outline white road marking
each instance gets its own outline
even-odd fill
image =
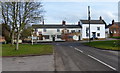
[[[83,51],[79,49],[76,48],[74,49],[80,52],[83,53]]]
[[[101,63],[114,70],[117,70],[115,68],[111,66],[100,60],[90,55],[88,55],[88,56],[97,61]]]
[[[71,45],[70,47],[72,47]]]

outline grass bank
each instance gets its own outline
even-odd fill
[[[2,56],[20,56],[33,55],[39,55],[52,54],[53,52],[53,45],[49,45],[39,44],[30,45],[32,44],[20,44],[19,46],[19,50],[17,51],[16,52],[14,48],[16,47],[14,46],[9,45],[11,44],[3,44],[2,47]]]
[[[108,50],[120,50],[120,39],[119,41],[117,40],[112,40],[110,41],[93,41],[89,43],[83,43],[86,45],[98,48]]]

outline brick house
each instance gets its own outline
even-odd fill
[[[111,25],[109,27],[110,37],[120,37],[120,22],[114,22],[114,20],[113,20]]]

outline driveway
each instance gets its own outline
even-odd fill
[[[106,73],[106,71],[117,71],[119,70],[118,67],[118,58],[120,58],[120,57],[117,51],[110,51],[102,50],[86,46],[83,45],[79,42],[66,42],[62,43],[57,43],[53,44],[55,45],[55,68],[56,66],[55,70],[58,71],[105,71],[105,72]],[[111,72],[107,72],[109,73]]]

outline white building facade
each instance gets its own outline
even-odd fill
[[[64,36],[65,37],[69,39],[71,39],[77,41],[82,39],[81,34],[81,27],[82,29],[81,25],[75,24],[77,25],[69,25],[65,23],[60,24],[62,25],[58,24],[59,25],[55,24],[51,24],[39,25],[32,25],[32,26],[34,29],[34,33],[36,34],[37,40],[42,41],[65,41],[65,40]]]
[[[101,16],[99,20],[90,20],[90,22],[87,20],[81,20],[77,23],[79,24],[69,25],[65,23],[67,22],[63,21],[62,24],[56,25],[58,24],[48,24],[50,25],[46,24],[42,25],[43,24],[39,25],[32,25],[33,29],[34,27],[34,33],[37,35],[35,36],[37,40],[42,41],[67,41],[65,40],[70,41],[72,40],[73,41],[85,40],[89,39],[89,22],[90,24],[90,39],[93,40],[95,39],[98,40],[100,39],[101,40],[106,38],[106,33],[105,35],[106,31],[106,24],[104,20],[102,20]]]
[[[80,20],[80,21],[82,28],[82,40],[86,40],[89,39],[89,35],[90,37],[90,39],[105,39],[106,37],[106,33],[105,35],[106,30],[106,28],[105,30],[106,25],[105,21],[101,19],[101,16],[99,20],[90,20],[90,22],[87,20]],[[90,28],[90,35],[89,34],[89,26]],[[90,23],[90,26],[89,25]]]

